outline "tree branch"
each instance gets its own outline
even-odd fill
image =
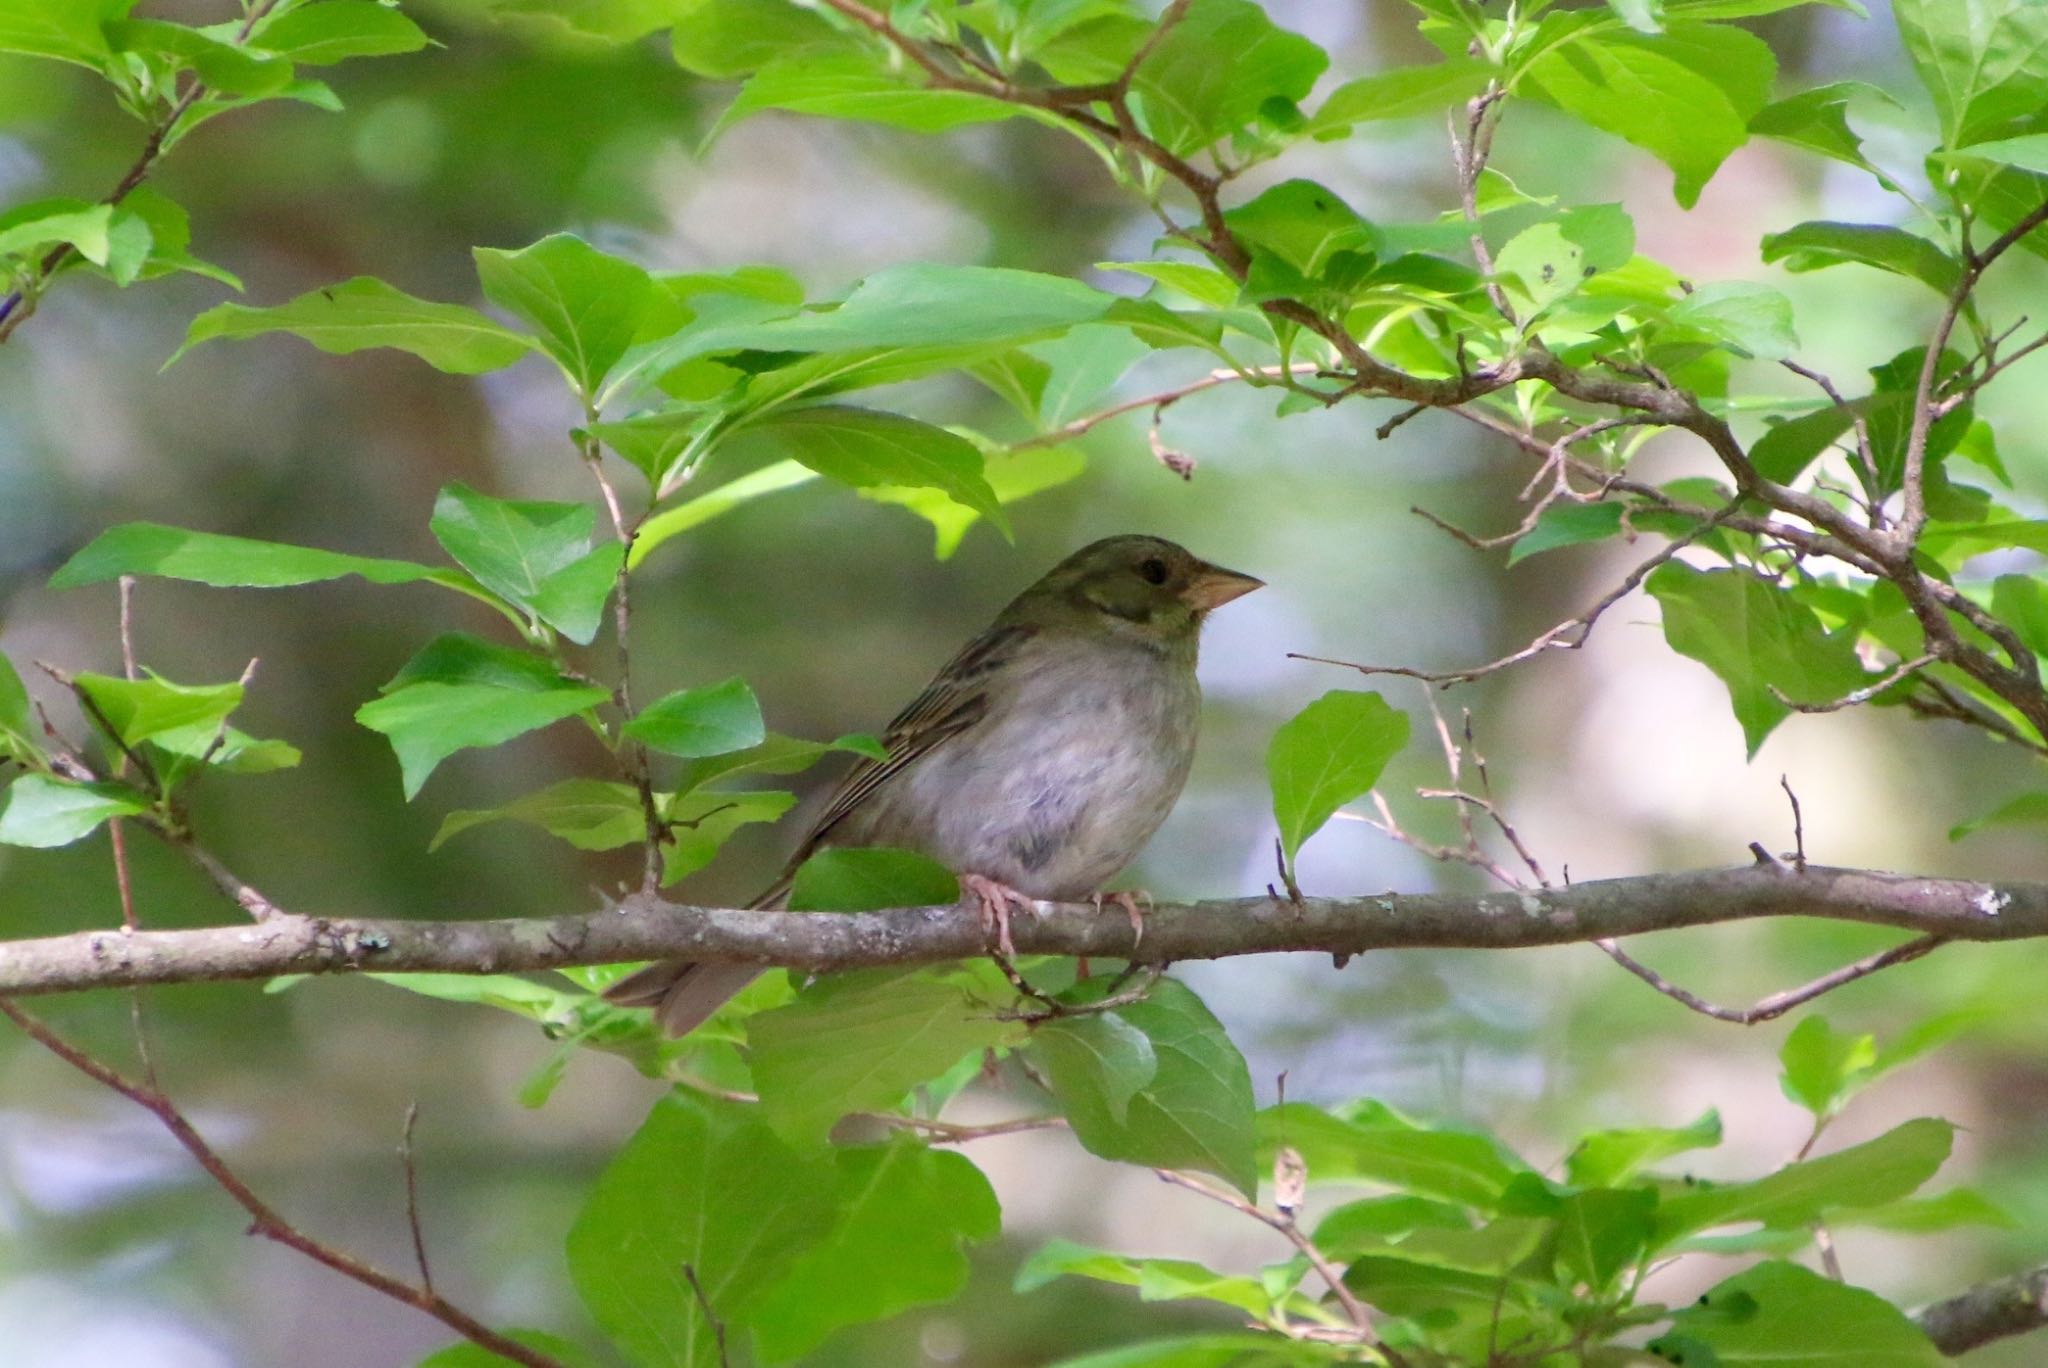
[[[796,913],[695,907],[640,893],[596,912],[550,918],[448,922],[308,917],[280,911],[259,924],[184,930],[97,930],[0,944],[0,994],[28,995],[96,988],[370,971],[517,972],[678,956],[704,961],[781,966],[812,972],[953,961],[987,954],[986,933],[972,907],[916,907],[855,914]],[[2048,882],[1990,883],[1815,866],[1800,872],[1774,865],[1619,878],[1548,889],[1287,899],[1271,896],[1160,906],[1146,916],[1142,958],[1166,963],[1292,950],[1344,955],[1389,948],[1509,949],[1599,940],[1760,917],[1806,916],[1887,926],[1952,940],[1999,941],[2048,937]],[[1012,930],[1020,953],[1125,958],[1135,953],[1131,923],[1084,904],[1038,904],[1039,915],[1018,919]]]
[[[10,1001],[0,998],[0,1013],[66,1064],[151,1112],[214,1182],[250,1216],[249,1232],[290,1248],[372,1290],[430,1315],[474,1344],[526,1368],[566,1368],[559,1360],[501,1335],[434,1292],[430,1285],[414,1286],[304,1233],[287,1221],[253,1191],[200,1134],[171,1099],[152,1084],[134,1082],[55,1033],[51,1028]]]
[[[2048,1328],[2048,1266],[2042,1267],[1972,1288],[1956,1296],[1926,1307],[1916,1319],[1922,1329],[1943,1353],[1954,1356],[2000,1339]]]

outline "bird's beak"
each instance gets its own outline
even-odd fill
[[[1182,600],[1199,612],[1207,612],[1262,587],[1265,582],[1257,578],[1217,566],[1204,564],[1196,573],[1179,595]]]

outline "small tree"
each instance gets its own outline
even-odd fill
[[[578,411],[562,449],[589,472],[591,500],[541,503],[450,485],[425,517],[448,559],[435,566],[135,522],[109,528],[56,571],[57,587],[120,582],[122,670],[50,671],[91,731],[67,738],[0,659],[0,843],[55,848],[107,828],[126,897],[125,829],[186,853],[253,922],[185,930],[110,929],[0,943],[0,1011],[67,1062],[150,1109],[268,1235],[444,1322],[465,1339],[431,1364],[598,1362],[552,1334],[490,1329],[419,1278],[388,1275],[292,1226],[232,1171],[144,1068],[132,1078],[64,1040],[18,1004],[28,994],[341,972],[529,1017],[566,1044],[534,1088],[543,1097],[574,1049],[601,1048],[673,1084],[593,1189],[566,1242],[571,1273],[597,1327],[630,1362],[684,1366],[798,1360],[837,1330],[958,1295],[968,1247],[1001,1227],[989,1182],[954,1145],[1023,1128],[1062,1129],[1103,1160],[1142,1166],[1271,1228],[1291,1252],[1253,1277],[1054,1242],[1029,1260],[1019,1290],[1068,1274],[1230,1307],[1244,1330],[1132,1343],[1079,1364],[1910,1364],[2048,1324],[2041,1269],[1909,1315],[1839,1276],[1829,1229],[1846,1221],[1942,1226],[1987,1214],[1967,1190],[1915,1198],[1949,1155],[1952,1126],[1919,1118],[1858,1146],[1813,1153],[1850,1095],[1939,1039],[1940,1029],[1875,1040],[1806,1016],[1784,1045],[1784,1090],[1813,1116],[1812,1138],[1792,1162],[1745,1182],[1692,1183],[1672,1161],[1721,1139],[1720,1120],[1580,1136],[1559,1172],[1539,1169],[1494,1136],[1407,1117],[1375,1101],[1257,1108],[1242,1055],[1168,962],[1284,950],[1592,943],[1680,1005],[1735,1022],[1761,1021],[1950,942],[2048,936],[2048,888],[1826,868],[1758,846],[1745,867],[1558,883],[1519,837],[1454,728],[1436,721],[1461,836],[1437,853],[1494,876],[1500,892],[1310,896],[1294,877],[1296,853],[1410,742],[1408,718],[1374,691],[1332,690],[1272,738],[1276,882],[1258,897],[1153,909],[1140,942],[1121,918],[1065,906],[1016,927],[1017,962],[990,950],[949,873],[898,852],[826,851],[803,867],[787,914],[682,906],[665,895],[743,826],[781,818],[794,795],[756,784],[877,743],[776,736],[744,681],[669,692],[630,670],[637,568],[673,539],[743,503],[822,478],[928,518],[943,553],[1017,501],[1082,473],[1074,442],[1121,415],[1149,414],[1153,453],[1186,476],[1159,420],[1188,396],[1226,385],[1273,392],[1273,417],[1391,400],[1381,437],[1412,420],[1463,420],[1502,438],[1525,515],[1502,536],[1454,535],[1517,560],[1569,545],[1626,540],[1637,559],[1594,603],[1496,660],[1453,671],[1352,663],[1350,671],[1453,687],[1580,644],[1636,588],[1658,601],[1667,643],[1721,679],[1752,752],[1792,712],[1899,708],[2048,755],[2048,580],[2030,568],[1979,575],[1987,552],[2048,552],[2048,526],[2017,505],[1978,397],[2046,341],[1981,291],[2000,263],[2048,248],[2048,10],[2029,0],[1896,0],[1896,23],[1939,130],[1915,168],[1875,162],[1847,115],[1890,94],[1850,82],[1779,93],[1772,50],[1739,21],[1824,0],[1409,0],[1436,60],[1335,80],[1323,50],[1246,0],[990,0],[874,6],[859,0],[589,0],[564,22],[607,43],[665,34],[686,73],[740,84],[723,122],[779,109],[930,134],[1007,119],[1080,141],[1162,228],[1153,256],[1109,264],[1124,292],[1060,275],[923,262],[885,268],[823,302],[781,270],[664,273],[566,235],[474,255],[485,310],[358,277],[273,305],[220,304],[195,318],[184,348],[288,332],[332,353],[392,347],[457,376],[548,358]],[[129,587],[149,576],[273,590],[339,578],[440,587],[495,611],[496,635],[436,634],[356,717],[391,741],[409,800],[447,756],[564,723],[600,740],[609,766],[445,821],[439,840],[488,822],[523,822],[584,851],[639,848],[643,880],[617,904],[528,922],[339,919],[281,906],[211,854],[186,805],[196,784],[298,763],[298,751],[231,725],[250,682],[174,684],[134,655]],[[133,166],[101,201],[41,200],[0,215],[0,342],[77,276],[131,286],[179,271],[234,279],[190,254],[185,213],[147,183],[158,162],[213,116],[269,99],[335,103],[306,67],[422,49],[426,35],[398,9],[364,0],[245,0],[240,18],[208,27],[130,16],[132,0],[0,0],[0,50],[88,67],[145,128]],[[1627,212],[1525,195],[1491,155],[1497,129],[1532,101],[1662,160],[1682,206],[1752,137],[1784,142],[1863,180],[1890,211],[1878,221],[1772,224],[1761,257],[1799,272],[1857,265],[1932,317],[1927,333],[1851,384],[1801,364],[1789,300],[1753,280],[1689,281],[1638,252]],[[1643,931],[1793,914],[1884,924],[1909,938],[1746,1009],[1718,1008],[1656,974],[1617,943]],[[1455,199],[1430,223],[1395,223],[1269,164],[1372,120],[1448,118]],[[671,955],[783,966],[682,1042],[598,996],[628,962]],[[973,431],[888,407],[900,381],[968,375],[1015,411]],[[1698,1250],[1762,1256],[1685,1308],[1643,1300],[1646,1275]],[[982,1070],[1027,1076],[1043,1104],[1011,1122],[968,1126],[944,1109]],[[1636,457],[1660,433],[1711,453],[1718,475],[1657,481]],[[1193,358],[1182,383],[1134,395],[1119,380],[1154,351]],[[2048,804],[2033,793],[1981,820],[2038,821]],[[1359,1190],[1305,1220],[1308,1186]],[[1076,976],[1074,956],[1127,962],[1110,978]]]

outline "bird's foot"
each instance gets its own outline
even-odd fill
[[[1017,890],[995,880],[975,874],[966,874],[961,879],[962,886],[978,903],[984,930],[994,935],[997,948],[1006,959],[1013,959],[1016,953],[1011,934],[1010,917],[1013,906],[1029,915],[1036,911],[1032,900]]]
[[[1133,937],[1131,958],[1135,960],[1137,951],[1143,940],[1145,927],[1144,915],[1140,908],[1141,901],[1147,911],[1154,906],[1154,899],[1147,890],[1130,890],[1105,893],[1101,891],[1091,896],[1091,901],[1099,913],[1106,903],[1113,903],[1123,909],[1133,930]]]

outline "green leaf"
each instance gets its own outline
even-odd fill
[[[1889,179],[1864,156],[1861,140],[1847,122],[1847,108],[1854,99],[1877,101],[1896,109],[1899,104],[1888,92],[1863,82],[1843,81],[1809,89],[1769,104],[1750,119],[1751,134],[1768,137],[1853,165],[1874,175],[1882,184]]]
[[[1933,242],[1893,226],[1809,220],[1781,233],[1767,234],[1762,241],[1762,259],[1767,263],[1782,263],[1788,271],[1811,271],[1846,263],[1860,264],[1920,281],[1946,298],[1961,276],[1959,264]]]
[[[1048,1074],[1060,1080],[1063,1094],[1083,1098],[1082,1109],[1094,1114],[1105,1114],[1116,1126],[1128,1125],[1130,1103],[1158,1074],[1158,1058],[1145,1032],[1112,1012],[1051,1019],[1037,1027],[1032,1034],[1033,1054],[1046,1061]]]
[[[501,500],[456,483],[445,487],[437,497],[429,528],[443,548],[484,586],[513,603],[532,611],[546,582],[589,554],[596,513],[588,504]]]
[[[2048,133],[2030,133],[2015,137],[1995,139],[1971,144],[1964,151],[1968,157],[1977,158],[2035,173],[2048,173]]]
[[[82,258],[97,265],[106,266],[112,246],[110,235],[114,211],[108,204],[88,205],[76,200],[54,199],[29,203],[0,216],[0,255],[29,255],[59,244],[71,246]]]
[[[609,691],[563,678],[548,661],[457,633],[439,637],[414,657],[384,689],[384,696],[357,709],[356,721],[387,736],[401,764],[405,796],[411,800],[441,761],[460,749],[493,746],[556,721],[582,713],[610,700]]]
[[[1718,1111],[1710,1110],[1688,1125],[1680,1128],[1642,1128],[1595,1132],[1584,1136],[1567,1160],[1566,1174],[1573,1185],[1584,1187],[1619,1186],[1650,1166],[1677,1154],[1720,1145],[1723,1133]]]
[[[801,485],[817,478],[817,473],[793,461],[780,461],[729,481],[694,498],[651,516],[643,523],[635,539],[628,562],[629,568],[638,566],[652,551],[674,536],[701,525],[759,497]]]
[[[1856,654],[1853,628],[1828,634],[1811,610],[1777,587],[1742,569],[1700,571],[1673,561],[1650,574],[1645,585],[1662,609],[1665,637],[1672,649],[1709,667],[1726,685],[1752,757],[1770,731],[1792,711],[1777,695],[1811,704],[1832,701],[1860,687],[1866,677]]]
[[[214,729],[241,704],[244,690],[240,683],[211,686],[184,686],[167,681],[153,673],[136,680],[86,673],[78,674],[73,685],[96,709],[95,725],[103,723],[124,746],[134,747],[163,733],[185,728]]]
[[[170,755],[194,762],[204,759],[208,765],[231,773],[250,774],[266,773],[297,766],[303,758],[298,748],[280,740],[255,738],[232,727],[220,728],[218,724],[208,723],[170,729],[151,738],[149,744]]]
[[[1545,508],[1534,527],[1513,544],[1506,563],[1511,567],[1526,558],[1549,550],[1603,540],[1621,534],[1624,509],[1621,504],[1558,502]]]
[[[2010,1214],[1973,1189],[1955,1188],[1930,1197],[1908,1199],[1837,1216],[1836,1223],[1906,1233],[1928,1233],[1972,1226],[2014,1229],[2020,1224]]]
[[[771,733],[761,745],[727,755],[701,758],[686,766],[678,784],[678,792],[686,793],[718,779],[741,773],[780,775],[794,774],[810,767],[833,752],[845,752],[879,760],[889,759],[886,750],[873,737],[863,734],[849,734],[827,743],[806,741]]]
[[[0,655],[0,752],[10,752],[18,758],[36,753],[37,749],[31,724],[31,702],[25,686],[14,666],[4,655]]]
[[[1691,1232],[1736,1223],[1758,1222],[1773,1228],[1805,1224],[1821,1218],[1829,1209],[1879,1206],[1910,1195],[1932,1177],[1949,1155],[1955,1127],[1945,1121],[1923,1118],[1906,1122],[1876,1139],[1821,1157],[1793,1163],[1761,1179],[1747,1182],[1700,1186],[1665,1198],[1657,1214],[1655,1244],[1660,1248]]]
[[[1076,479],[1085,469],[1086,459],[1077,446],[1033,446],[1007,452],[997,451],[988,454],[983,471],[999,502],[1005,505]],[[945,560],[957,550],[966,533],[981,519],[979,514],[937,490],[883,486],[859,491],[863,498],[903,507],[930,523],[934,530],[934,558]]]
[[[1409,719],[1376,693],[1332,689],[1276,731],[1267,754],[1267,767],[1283,848],[1290,868],[1302,844],[1325,824],[1340,806],[1369,792],[1389,760],[1408,742]]]
[[[1530,44],[1539,54],[1525,70],[1533,91],[1593,127],[1621,137],[1651,153],[1673,170],[1676,201],[1689,208],[1725,158],[1748,139],[1748,123],[1767,103],[1776,72],[1776,60],[1763,40],[1735,27],[1687,21],[1670,23],[1662,35],[1583,32],[1583,16],[1561,12],[1542,19]],[[1572,34],[1570,42],[1551,39],[1550,31]]]
[[[646,821],[637,791],[629,784],[582,778],[565,780],[496,808],[453,810],[444,819],[429,847],[433,851],[460,833],[495,821],[512,820],[538,827],[582,850],[607,850],[639,842],[646,836]]]
[[[669,843],[664,850],[663,885],[671,884],[709,864],[726,842],[741,826],[778,820],[795,804],[794,794],[779,790],[751,790],[732,792],[702,789],[673,798],[666,806],[663,816],[672,823]]]
[[[1324,1365],[1357,1361],[1350,1351],[1342,1348],[1282,1340],[1274,1336],[1242,1332],[1177,1337],[1154,1340],[1058,1360],[1051,1368],[1320,1368]]]
[[[1947,835],[1951,841],[1959,841],[1982,830],[2011,826],[2027,826],[2048,824],[2048,793],[2033,792],[2015,796],[1988,813],[1952,827]]]
[[[1902,43],[1922,84],[1933,97],[1947,147],[1956,148],[2022,131],[2021,125],[2040,116],[2043,90],[2048,88],[2048,9],[2014,0],[1894,0],[1893,10]]]
[[[1711,1368],[1781,1368],[1794,1362],[1802,1368],[1936,1368],[1948,1362],[1905,1313],[1872,1292],[1832,1280],[1798,1265],[1776,1260],[1761,1263],[1721,1283],[1673,1315],[1671,1331],[1650,1343],[1650,1350],[1676,1362],[1709,1364]]]
[[[800,994],[794,1002],[747,1019],[751,1067],[765,1113],[778,1133],[795,1143],[822,1140],[839,1118],[852,1111],[895,1110],[914,1087],[946,1071],[963,1057],[1013,1039],[1019,1028],[996,1020],[988,1006],[973,1002],[958,984],[929,970],[865,970],[826,978]]]
[[[858,50],[858,40],[827,22],[817,11],[780,0],[672,0],[672,50],[677,66],[696,75],[730,80],[747,74],[779,58]]]
[[[1262,1161],[1283,1144],[1295,1148],[1304,1159],[1312,1182],[1370,1182],[1408,1193],[1490,1211],[1498,1209],[1504,1191],[1522,1169],[1490,1138],[1461,1131],[1423,1129],[1380,1107],[1360,1119],[1347,1119],[1306,1104],[1289,1103],[1263,1110],[1258,1117]]]
[[[796,871],[789,898],[789,910],[852,912],[911,906],[951,905],[960,899],[959,884],[952,873],[929,858],[910,851],[876,847],[827,847],[811,855]]]
[[[146,226],[149,238],[148,255],[142,263],[137,278],[147,280],[181,272],[196,274],[216,281],[238,291],[243,287],[233,274],[190,255],[186,250],[190,242],[189,218],[183,208],[146,183],[130,193],[122,202],[117,217],[131,216]]]
[[[758,700],[744,680],[735,677],[718,684],[673,692],[647,707],[622,730],[663,754],[685,757],[721,755],[761,744],[767,735]]]
[[[617,421],[594,423],[585,429],[641,472],[651,488],[659,490],[679,457],[690,448],[692,441],[715,419],[714,411],[693,403],[663,407]]]
[[[1152,1078],[1125,1101],[1121,1121],[1109,1101],[1113,1093],[1091,1061],[1078,1061],[1073,1051],[1039,1052],[1034,1042],[1032,1056],[1045,1070],[1082,1146],[1100,1157],[1156,1167],[1193,1168],[1221,1177],[1249,1197],[1256,1192],[1257,1172],[1254,1163],[1254,1114],[1249,1074],[1242,1057],[1198,996],[1177,981],[1161,980],[1144,1001],[1117,1009],[1115,1014],[1149,1040],[1157,1064]]]
[[[1008,522],[984,474],[982,457],[972,443],[948,430],[900,415],[841,405],[821,405],[775,413],[751,423],[730,441],[792,458],[826,477],[854,487],[905,486],[937,488],[962,505],[991,520],[1007,534]]]
[[[508,367],[529,353],[531,341],[467,307],[418,299],[372,277],[360,277],[302,295],[282,305],[262,309],[230,303],[205,311],[192,321],[184,341],[165,365],[173,364],[196,345],[219,338],[243,339],[281,331],[302,338],[326,353],[343,354],[385,346],[411,353],[442,372],[472,375]]]
[[[1780,1053],[1782,1068],[1781,1087],[1787,1098],[1821,1118],[1833,1116],[1872,1074],[1878,1057],[1874,1035],[1838,1034],[1823,1016],[1813,1015],[1803,1018],[1785,1040]]]
[[[447,571],[408,562],[360,556],[190,530],[145,522],[124,524],[103,532],[60,567],[50,580],[51,588],[68,589],[114,580],[124,575],[153,576],[223,587],[289,587],[356,575],[376,584],[398,584],[450,578]]]
[[[1048,366],[1034,409],[1034,415],[1044,428],[1052,429],[1090,412],[1130,366],[1153,350],[1126,327],[1104,324],[1088,324],[1075,327],[1057,339],[1032,345],[1029,352]]]
[[[1514,1342],[1529,1329],[1529,1318],[1520,1308],[1525,1296],[1516,1279],[1496,1273],[1450,1268],[1406,1258],[1372,1255],[1355,1259],[1345,1271],[1344,1282],[1368,1303],[1386,1314],[1420,1319],[1439,1331],[1457,1325],[1478,1326],[1483,1333],[1477,1348],[1483,1356],[1487,1334],[1498,1333],[1505,1342]]]
[[[1781,360],[1798,350],[1791,302],[1780,291],[1755,282],[1723,281],[1700,286],[1667,312],[1670,323],[1699,330],[1745,355],[1761,360]]]
[[[622,542],[605,542],[547,576],[535,592],[531,605],[533,612],[572,641],[586,646],[596,637],[612,592],[617,589],[626,551]]]
[[[1000,1210],[993,1190],[978,1168],[962,1154],[935,1150],[906,1136],[889,1144],[837,1150],[836,1221],[820,1242],[804,1254],[786,1276],[762,1296],[745,1317],[763,1363],[784,1363],[803,1357],[839,1328],[885,1319],[911,1307],[949,1302],[964,1289],[971,1270],[963,1246],[992,1239],[1000,1232]]]
[[[133,0],[115,4],[95,3],[90,0],[7,0],[0,4],[0,52],[11,52],[72,62],[97,69],[111,54],[102,26],[102,19],[117,17],[132,6]]]
[[[746,349],[769,351],[842,351],[863,348],[1006,342],[1060,332],[1072,326],[1100,320],[1117,301],[1115,297],[1068,277],[1010,269],[914,263],[884,269],[864,279],[837,307],[771,322],[739,325],[717,330],[707,339],[706,351]]]
[[[820,55],[781,58],[761,68],[747,82],[719,120],[718,130],[763,110],[776,109],[814,116],[872,122],[919,132],[939,132],[971,124],[1020,117],[1022,106],[975,93],[926,88],[867,55],[827,52]]]
[[[326,0],[287,11],[263,26],[254,39],[264,49],[281,54],[302,65],[325,65],[356,57],[402,54],[419,50],[428,45],[428,37],[397,8],[373,0]]]
[[[1333,1208],[1315,1227],[1314,1238],[1318,1248],[1333,1259],[1345,1263],[1361,1254],[1379,1251],[1419,1229],[1470,1230],[1472,1221],[1462,1206],[1405,1194],[1361,1199]]]
[[[1180,21],[1149,47],[1131,82],[1147,129],[1161,142],[1176,152],[1192,152],[1254,122],[1271,100],[1290,107],[1306,97],[1328,63],[1327,55],[1309,39],[1276,27],[1261,7],[1247,0],[1193,0]]]
[[[207,88],[209,96],[256,98],[274,96],[293,80],[293,67],[289,60],[255,51],[201,29],[158,20],[144,19],[113,22],[106,26],[108,40],[118,51],[173,68],[189,68]]]
[[[1531,311],[1539,311],[1577,292],[1591,276],[1625,265],[1633,254],[1634,230],[1632,221],[1619,205],[1607,204],[1573,208],[1555,220],[1530,227],[1509,240],[1495,258],[1497,273],[1516,287]]]
[[[1618,1275],[1637,1261],[1651,1232],[1653,1214],[1659,1201],[1655,1191],[1648,1188],[1619,1189],[1598,1187],[1566,1195],[1557,1214],[1557,1267],[1568,1283],[1582,1284],[1596,1295],[1611,1286]]]
[[[1478,58],[1462,57],[1422,67],[1399,67],[1353,80],[1336,87],[1309,118],[1304,131],[1311,137],[1322,138],[1341,135],[1357,123],[1428,115],[1441,118],[1446,109],[1477,95],[1495,74],[1495,68]]]
[[[1272,1318],[1276,1301],[1289,1300],[1272,1294],[1256,1279],[1219,1274],[1193,1261],[1127,1257],[1058,1239],[1043,1245],[1018,1269],[1012,1288],[1019,1294],[1029,1293],[1063,1276],[1077,1276],[1111,1284],[1136,1288],[1142,1301],[1151,1302],[1199,1298],[1219,1302],[1261,1321]]]
[[[1379,243],[1373,229],[1336,193],[1312,181],[1296,179],[1269,188],[1250,201],[1227,212],[1224,219],[1233,233],[1252,251],[1253,264],[1248,286],[1255,297],[1274,297],[1322,287],[1347,292],[1363,279]]]
[[[77,783],[39,774],[24,774],[0,793],[0,844],[36,848],[49,848],[69,844],[91,833],[107,820],[146,813],[149,805],[140,793],[116,783]]]
[[[515,252],[480,247],[473,252],[484,296],[537,329],[540,346],[555,360],[580,395],[589,399],[634,341],[657,298],[654,283],[645,268],[599,251],[575,236],[557,233]]]
[[[574,1284],[598,1327],[636,1362],[666,1368],[719,1368],[717,1336],[683,1271],[693,1270],[713,1316],[728,1324],[743,1322],[753,1307],[814,1248],[837,1219],[838,1171],[824,1152],[792,1150],[762,1120],[758,1108],[673,1091],[658,1102],[646,1121],[601,1175],[567,1238],[567,1255]]]

